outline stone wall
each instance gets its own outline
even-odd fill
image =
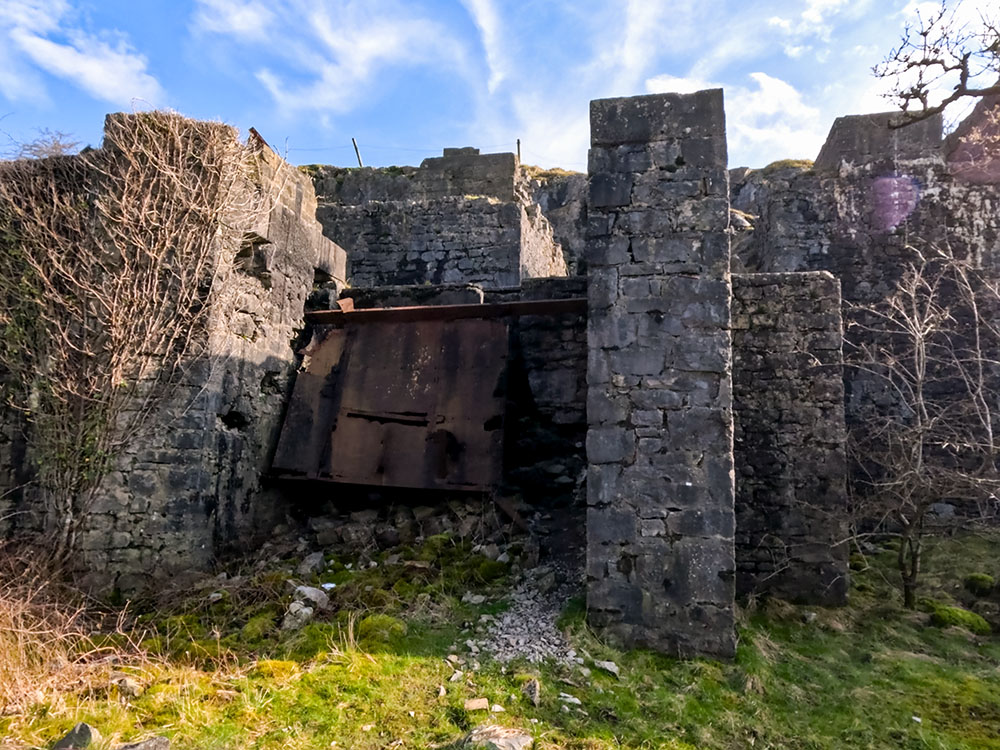
[[[419,167],[351,168],[316,166],[303,168],[314,177],[315,191],[324,202],[340,205],[362,205],[366,203],[403,201],[426,202],[451,197],[473,196],[493,199],[500,202],[514,201],[514,180],[517,169],[516,158],[512,153],[489,154],[481,155],[477,149],[456,149],[446,148],[442,157],[424,159]]]
[[[568,275],[562,251],[553,238],[551,225],[524,189],[522,176],[513,154],[479,155],[475,149],[445,149],[445,156],[424,161],[419,168],[360,169],[316,168],[312,171],[320,200],[318,216],[327,236],[342,244],[348,252],[350,281],[353,286],[471,283],[490,288],[517,286],[524,278]]]
[[[832,606],[845,604],[848,590],[848,539],[841,310],[839,282],[829,272],[733,275],[733,390],[735,430],[737,594],[773,594],[792,601]]]
[[[734,265],[749,272],[829,271],[841,281],[847,328],[847,358],[852,357],[852,344],[866,341],[861,329],[849,324],[861,308],[883,302],[894,290],[906,266],[918,259],[913,247],[930,257],[939,252],[972,259],[984,268],[1000,269],[1000,185],[963,178],[964,172],[949,161],[942,144],[939,118],[898,131],[887,129],[888,114],[838,118],[815,166],[794,166],[743,172],[732,186],[733,207],[751,216],[752,227],[740,233],[734,244]],[[887,398],[881,381],[855,368],[846,372],[847,423],[869,405]],[[964,158],[954,142],[950,147],[957,158]]]
[[[23,426],[20,416],[4,404],[0,404],[0,539],[8,538],[18,531],[37,528],[38,520],[25,517],[24,513],[26,509],[22,500],[22,477],[19,470],[23,463],[23,439],[21,431]]]
[[[588,617],[593,625],[622,641],[682,655],[698,653],[730,655],[734,652],[734,496],[733,475],[727,155],[722,91],[717,90],[688,95],[658,95],[592,102],[587,257],[590,280],[589,336],[587,578]]]
[[[358,206],[336,206],[325,203],[318,215],[329,237],[339,237],[349,253],[349,277],[353,286],[370,287],[385,285],[444,284],[462,282],[490,286],[513,286],[519,284],[523,209],[512,202],[503,203],[487,198],[448,197],[431,202],[373,202]]]
[[[244,546],[265,537],[276,515],[284,509],[261,488],[261,477],[268,467],[297,360],[293,345],[303,323],[303,308],[317,276],[345,283],[345,252],[324,237],[315,219],[316,201],[310,178],[285,164],[261,140],[253,143],[258,152],[257,188],[266,196],[264,211],[244,230],[244,244],[233,264],[219,257],[207,303],[210,309],[206,338],[195,345],[205,353],[190,362],[181,379],[157,398],[144,430],[131,441],[102,484],[78,537],[80,553],[75,561],[83,584],[102,591],[117,588],[127,592],[145,588],[158,578],[208,569],[216,555],[232,545]],[[26,495],[24,510],[37,510],[38,496]]]
[[[582,275],[586,274],[585,252],[587,217],[588,182],[587,175],[559,170],[539,171],[525,169],[525,177],[531,198],[551,225],[555,241],[560,245],[570,274]]]

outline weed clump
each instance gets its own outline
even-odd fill
[[[502,578],[507,572],[507,565],[501,562],[490,560],[485,560],[478,565],[477,571],[477,575],[485,584]]]
[[[963,584],[966,590],[977,597],[984,597],[989,595],[995,587],[996,582],[993,576],[982,573],[974,573],[969,575],[964,579]]]
[[[959,607],[934,603],[930,621],[932,625],[939,627],[957,626],[965,629],[977,635],[989,635],[993,630],[984,618],[977,614]]]
[[[793,168],[804,170],[811,170],[814,165],[814,161],[807,159],[783,159],[772,162],[764,167],[762,171],[774,171],[782,169]]]
[[[377,613],[368,615],[361,619],[357,627],[357,636],[359,644],[364,648],[369,649],[394,645],[407,634],[407,624],[403,621],[387,614]]]
[[[244,641],[252,643],[260,641],[274,629],[277,618],[277,613],[272,610],[267,610],[254,616],[245,624],[241,630],[241,636]]]

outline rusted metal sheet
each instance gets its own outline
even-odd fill
[[[504,386],[508,348],[507,325],[500,320],[463,319],[459,320],[420,320],[403,323],[375,322],[322,330],[308,349],[304,369],[298,376],[272,468],[273,473],[355,484],[436,489],[486,490],[499,483],[502,461]]]
[[[570,313],[583,314],[587,309],[587,298],[569,298],[563,299],[532,300],[481,304],[467,304],[402,307],[319,311],[307,313],[306,320],[311,323],[329,325],[346,325],[351,323],[386,322],[400,323],[421,320],[456,320],[478,318],[486,319],[528,315],[550,315]]]

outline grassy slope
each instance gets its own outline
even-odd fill
[[[0,718],[0,733],[11,747],[47,745],[79,719],[95,724],[112,742],[166,733],[177,750],[221,748],[424,748],[452,743],[472,726],[489,721],[530,728],[542,748],[988,748],[1000,747],[1000,636],[976,637],[962,630],[929,628],[927,614],[903,612],[891,584],[891,553],[869,560],[871,568],[856,574],[851,607],[843,610],[807,609],[773,602],[744,615],[735,663],[679,662],[646,652],[621,653],[602,643],[585,627],[581,605],[571,606],[562,619],[578,652],[589,659],[612,659],[622,668],[621,680],[595,669],[588,679],[578,669],[489,664],[451,683],[452,668],[444,659],[459,635],[456,625],[489,610],[460,604],[454,595],[471,586],[497,591],[503,580],[484,583],[482,563],[460,547],[416,551],[432,564],[419,572],[417,585],[407,586],[415,574],[384,565],[358,574],[337,570],[340,615],[291,637],[280,637],[272,625],[280,605],[269,598],[267,586],[245,585],[217,605],[188,604],[189,615],[156,621],[172,636],[146,640],[146,646],[165,655],[113,669],[133,675],[146,689],[139,698],[126,697],[99,672],[87,684],[67,685],[64,692],[41,695],[28,712]],[[965,574],[994,571],[1000,538],[970,537],[935,541],[928,557],[927,593],[944,601],[958,597]],[[346,616],[367,598],[403,620]],[[466,713],[464,700],[481,696],[505,707],[504,714]],[[542,702],[536,709],[521,696],[520,685],[533,675],[542,679]],[[584,711],[562,708],[560,691],[581,698]],[[813,623],[804,623],[805,611],[818,613]]]

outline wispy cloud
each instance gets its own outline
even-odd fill
[[[335,112],[349,111],[371,96],[378,84],[379,74],[392,67],[439,66],[463,69],[463,48],[444,26],[395,0],[275,0],[266,8],[251,0],[198,0],[199,8],[194,20],[196,32],[215,34],[241,44],[263,38],[275,60],[257,68],[254,74],[281,109],[290,114],[306,111]],[[240,19],[240,24],[233,26],[224,22],[227,17]]]
[[[805,6],[799,15],[775,15],[768,19],[768,25],[796,38],[815,37],[825,41],[829,40],[833,28],[832,19],[846,10],[851,10],[856,13],[863,7],[868,5],[868,0],[810,0],[806,0]]]
[[[224,33],[250,40],[260,40],[266,38],[269,27],[276,21],[273,11],[265,4],[256,0],[198,0],[198,6],[193,19],[193,27],[198,31]]]
[[[45,99],[44,81],[36,71],[42,71],[72,83],[96,99],[126,107],[139,100],[155,105],[163,101],[165,94],[157,79],[147,72],[147,59],[131,46],[124,35],[112,31],[94,35],[72,25],[72,8],[62,0],[0,0],[0,37],[5,40],[0,47],[0,62],[5,70],[0,73],[0,93],[12,101]]]
[[[508,61],[504,52],[502,37],[503,26],[498,12],[492,0],[461,0],[462,4],[470,15],[480,32],[483,47],[489,71],[488,91],[493,94],[499,85],[508,76]]]

